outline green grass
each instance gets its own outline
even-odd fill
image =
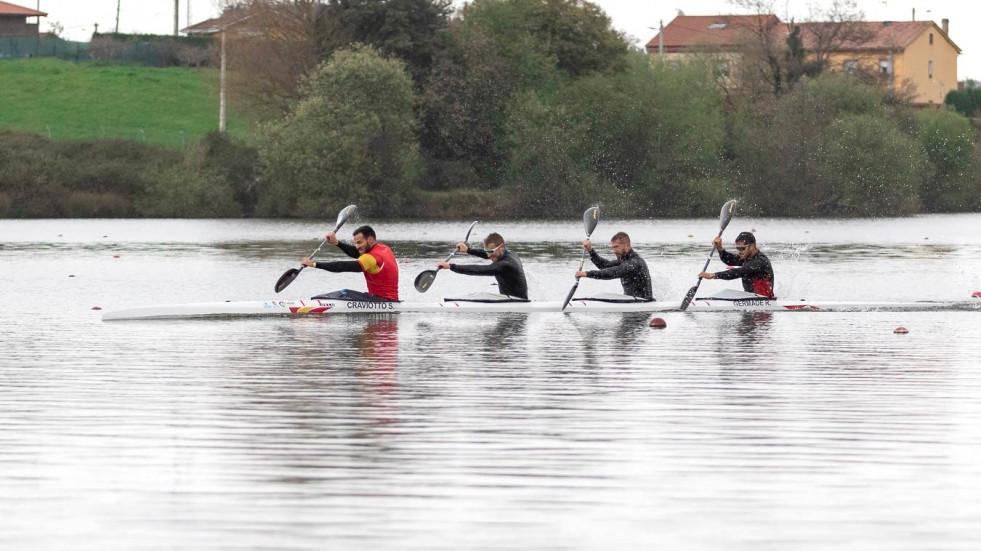
[[[131,65],[110,65],[94,63],[77,63],[50,58],[0,60],[0,87],[4,97],[0,104],[0,128],[34,132],[55,140],[103,139],[125,139],[176,147],[198,140],[218,127],[219,102],[216,71],[212,69],[159,68]],[[228,135],[247,140],[251,122],[229,110],[226,123]]]

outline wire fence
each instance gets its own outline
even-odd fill
[[[214,126],[190,128],[182,130],[169,128],[126,126],[107,124],[75,125],[66,125],[42,123],[29,125],[21,124],[12,124],[4,125],[4,129],[36,133],[53,141],[76,140],[126,140],[171,147],[186,147],[198,142],[210,132],[218,130],[217,113]],[[226,130],[230,136],[242,139],[249,137],[248,125],[233,119]]]
[[[56,37],[0,37],[0,58],[54,57],[72,61],[100,61],[118,63],[134,63],[158,67],[177,66],[190,66],[197,67],[208,66],[214,56],[215,47],[212,40],[196,37],[184,37],[129,35],[95,35],[90,42],[67,41]]]
[[[58,38],[19,37],[0,37],[0,58],[51,57],[55,57],[68,60],[81,61],[90,59],[89,54],[89,43],[68,41]]]

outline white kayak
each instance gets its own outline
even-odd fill
[[[236,316],[294,316],[352,314],[404,313],[515,313],[646,312],[650,313],[680,311],[681,299],[656,302],[619,294],[603,293],[590,297],[574,297],[564,310],[560,301],[528,301],[490,293],[478,293],[459,298],[447,298],[438,302],[373,301],[325,298],[211,302],[144,306],[104,311],[102,321],[166,318],[182,318]],[[981,300],[959,301],[870,302],[774,300],[742,291],[726,290],[709,297],[696,297],[687,308],[687,312],[778,311],[854,311],[981,310]]]

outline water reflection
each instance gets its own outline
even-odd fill
[[[596,314],[587,316],[579,314],[566,314],[565,318],[575,330],[582,350],[586,367],[596,367],[613,363],[627,363],[644,344],[646,335],[649,331],[649,314],[641,312],[615,313]]]
[[[771,312],[741,312],[739,321],[735,326],[736,333],[742,337],[752,339],[761,337],[770,330],[774,314]]]
[[[499,314],[496,322],[489,328],[482,331],[484,348],[487,352],[492,353],[497,351],[506,350],[515,346],[525,347],[527,335],[527,327],[529,316],[525,314]]]

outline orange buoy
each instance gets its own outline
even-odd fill
[[[900,326],[901,327],[897,327],[894,331],[895,334],[906,334],[909,332],[907,328]]]
[[[659,317],[655,317],[650,320],[649,325],[652,328],[665,328],[667,324],[664,319]]]

